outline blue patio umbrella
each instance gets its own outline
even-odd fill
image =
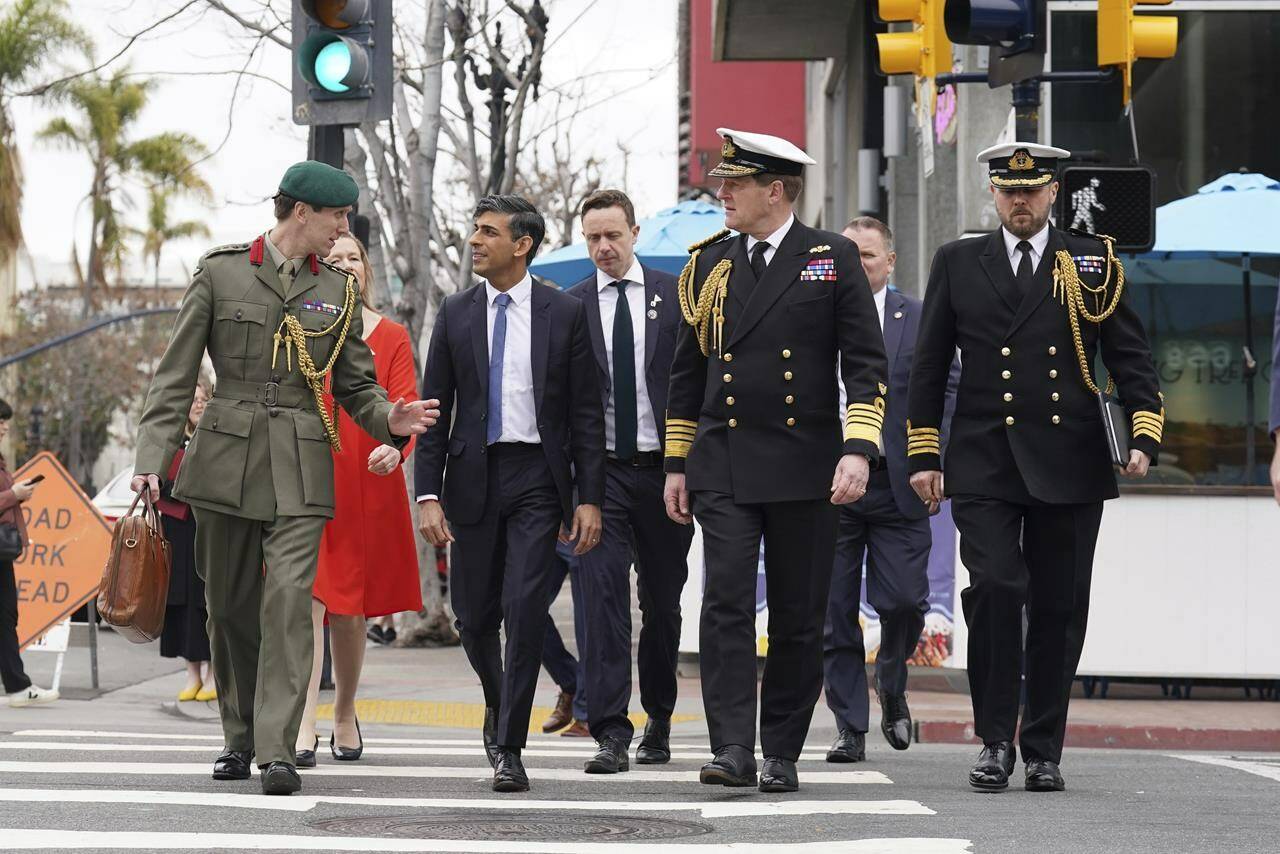
[[[1143,258],[1168,259],[1218,259],[1239,257],[1241,261],[1245,325],[1243,358],[1246,387],[1246,482],[1255,466],[1255,396],[1254,379],[1257,372],[1257,361],[1254,355],[1251,279],[1251,257],[1257,255],[1280,255],[1280,234],[1275,226],[1280,220],[1280,181],[1262,174],[1242,172],[1225,175],[1200,188],[1196,194],[1161,206],[1156,213],[1157,244]]]
[[[724,213],[722,207],[703,201],[686,201],[658,212],[655,216],[638,222],[641,229],[635,252],[642,262],[656,269],[678,274],[687,262],[689,246],[724,228]],[[566,288],[590,275],[594,269],[587,252],[585,243],[575,243],[536,258],[531,266],[531,272]]]

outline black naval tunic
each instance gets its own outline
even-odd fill
[[[798,759],[822,683],[822,631],[836,536],[837,508],[829,502],[833,475],[841,454],[864,454],[875,466],[885,403],[886,358],[876,309],[854,244],[842,236],[793,222],[757,283],[747,255],[746,236],[720,236],[695,255],[681,280],[696,303],[704,288],[720,289],[713,271],[731,265],[723,302],[723,327],[717,344],[714,314],[696,329],[685,319],[679,330],[671,376],[666,437],[666,471],[686,473],[693,512],[704,533],[705,576],[700,638],[704,699],[713,751],[733,743],[754,751],[756,708],[755,598],[760,542],[764,540],[769,617],[768,648],[762,690],[760,733],[764,756]],[[842,433],[839,415],[837,356],[849,401]]]
[[[1104,295],[1089,293],[1107,281],[1108,250],[1100,238],[1050,227],[1047,245],[1025,297],[1019,292],[1001,228],[988,236],[946,243],[936,254],[929,279],[909,392],[908,453],[911,472],[942,470],[961,539],[961,557],[971,576],[961,599],[969,629],[968,666],[977,735],[987,744],[1012,740],[1016,728],[1022,660],[1022,607],[1028,614],[1025,673],[1028,694],[1020,741],[1024,757],[1060,762],[1069,694],[1083,644],[1093,556],[1104,501],[1118,495],[1096,397],[1085,382],[1061,288],[1055,288],[1055,267],[1069,255],[1083,285],[1086,307],[1093,314],[1113,296],[1117,279],[1114,269]],[[1079,318],[1080,339],[1091,369],[1099,352],[1134,427],[1128,444],[1156,461],[1164,417],[1157,376],[1141,321],[1123,299],[1101,325]],[[936,443],[948,373],[957,346],[963,364],[944,470]]]

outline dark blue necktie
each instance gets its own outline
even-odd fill
[[[614,451],[616,456],[624,460],[630,460],[636,453],[637,431],[636,374],[635,370],[633,325],[626,293],[627,280],[616,281],[617,299],[612,335],[612,345],[615,442]]]
[[[497,296],[494,300],[497,310],[493,328],[489,365],[487,442],[491,444],[496,443],[501,436],[503,428],[502,403],[502,385],[505,343],[507,327],[507,308],[512,302],[511,295],[503,293]]]

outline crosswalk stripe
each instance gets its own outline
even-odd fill
[[[1167,754],[1172,758],[1233,769],[1252,774],[1276,781],[1280,781],[1280,762],[1273,761],[1269,762],[1248,761],[1235,757],[1194,754]]]
[[[24,803],[154,804],[234,808],[270,811],[307,812],[323,804],[446,810],[519,811],[660,812],[697,812],[704,818],[819,815],[936,815],[934,811],[913,800],[790,800],[764,801],[751,799],[697,802],[535,800],[443,798],[371,797],[302,794],[286,797],[231,793],[124,790],[0,789],[0,802]]]
[[[466,841],[435,839],[368,838],[331,836],[210,833],[30,830],[26,829],[2,829],[6,849],[100,850],[108,849],[221,850],[364,851],[395,852],[444,852],[448,854],[611,854],[624,847],[628,854],[672,854],[672,842],[584,843],[514,841]],[[965,854],[972,851],[971,841],[961,839],[883,838],[795,843],[694,843],[699,854],[882,854]]]
[[[211,767],[209,763],[86,762],[0,761],[0,773],[23,774],[101,774],[106,779],[121,775],[209,776]],[[491,777],[491,771],[486,767],[386,766],[364,764],[353,767],[322,765],[302,771],[303,776],[436,778],[482,780]],[[610,785],[614,784],[663,782],[676,783],[698,782],[699,772],[660,768],[635,769],[621,774],[589,775],[575,768],[528,768],[535,786],[540,779]],[[837,784],[841,785],[892,784],[892,779],[878,771],[808,771],[800,775],[802,784]]]

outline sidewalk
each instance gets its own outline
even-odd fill
[[[1241,688],[1196,687],[1191,700],[1163,698],[1158,685],[1113,684],[1108,699],[1085,699],[1077,683],[1067,738],[1068,746],[1226,751],[1230,750],[1280,751],[1280,702],[1245,699]],[[109,729],[125,723],[162,722],[175,716],[206,721],[212,730],[217,726],[216,703],[176,702],[176,695],[184,680],[179,663],[160,659],[156,645],[132,645],[110,632],[101,633],[100,670],[105,692],[95,697],[88,690],[87,649],[69,650],[63,677],[63,701],[36,709],[10,710],[0,704],[0,732],[36,726],[79,726],[91,729]],[[429,729],[427,736],[444,730],[479,731],[484,713],[478,683],[461,648],[403,649],[372,646],[368,649],[357,709],[362,723]],[[919,742],[974,743],[971,713],[963,672],[922,669],[913,671],[909,699]],[[695,741],[708,737],[696,665],[682,663],[677,707],[672,729],[674,737]],[[530,731],[540,735],[540,724],[553,707],[558,689],[544,673],[540,679]],[[835,724],[821,699],[814,715],[810,741],[817,746],[834,738]],[[31,676],[44,685],[53,663],[52,655],[26,656]],[[321,694],[320,719],[331,719],[332,692]],[[638,726],[644,724],[636,690],[631,704]],[[877,727],[878,713],[872,696],[872,729]],[[569,616],[557,607],[558,623]],[[572,632],[565,631],[566,640],[572,647]]]

